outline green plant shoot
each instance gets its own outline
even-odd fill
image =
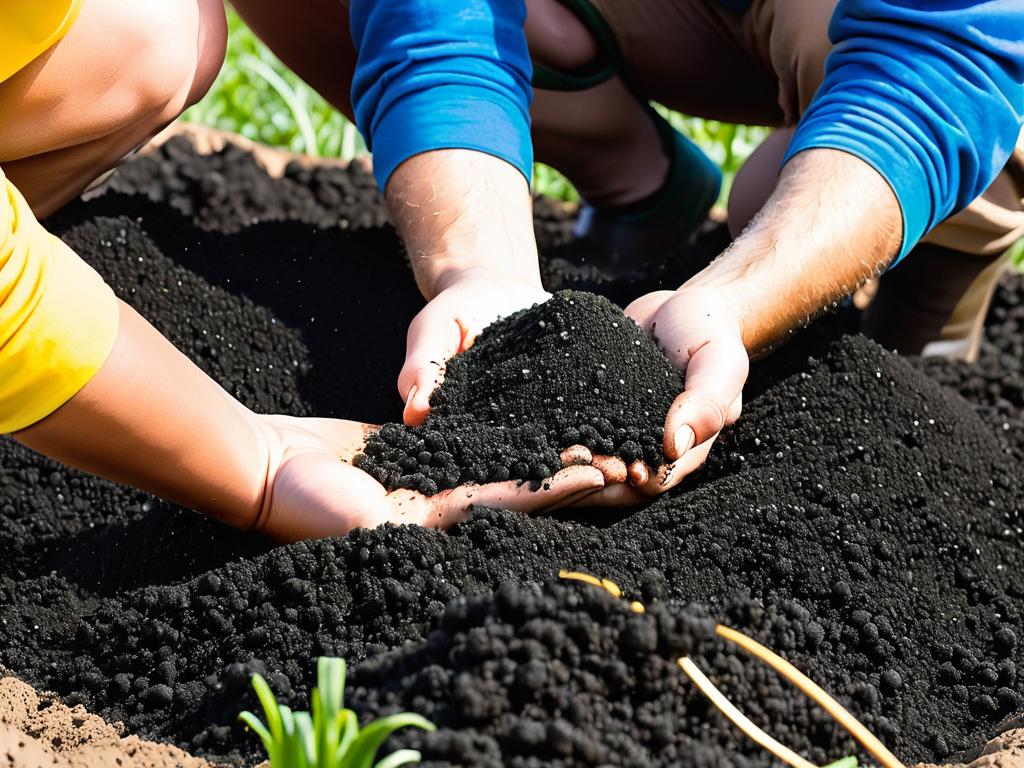
[[[266,750],[271,768],[394,768],[419,762],[422,756],[415,750],[399,750],[376,761],[377,753],[393,732],[404,727],[416,727],[428,731],[435,731],[435,726],[424,718],[413,713],[401,713],[378,719],[360,728],[355,712],[344,707],[346,664],[341,658],[320,657],[317,666],[317,685],[311,694],[312,712],[294,712],[288,707],[279,704],[263,677],[257,674],[252,676],[252,684],[264,712],[266,725],[253,712],[243,711],[238,718],[259,736]]]

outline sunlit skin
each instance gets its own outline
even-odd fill
[[[900,209],[886,182],[865,163],[840,151],[814,150],[800,154],[782,170],[777,189],[752,224],[718,260],[679,289],[642,296],[626,309],[686,375],[686,388],[666,414],[665,466],[629,465],[573,445],[563,455],[564,468],[538,489],[514,483],[465,487],[427,498],[405,491],[389,492],[349,462],[370,428],[357,422],[256,415],[233,399],[125,304],[120,304],[120,332],[112,354],[97,375],[62,407],[15,438],[65,463],[140,487],[239,527],[286,539],[345,533],[355,527],[396,521],[443,526],[465,517],[475,503],[539,513],[574,504],[633,504],[673,487],[703,463],[719,431],[738,417],[749,360],[889,264],[901,241]],[[91,0],[61,44],[0,86],[0,104],[14,105],[0,129],[0,162],[38,214],[50,213],[203,95],[220,67],[225,30],[220,0],[165,5]],[[429,412],[429,394],[442,381],[445,360],[466,349],[493,320],[548,298],[541,284],[527,179],[504,160],[469,150],[436,150],[411,157],[392,174],[384,194],[407,246],[418,285],[428,302],[409,328],[406,362],[397,380],[407,424],[420,424]],[[162,47],[155,56],[149,43],[169,28],[178,31],[191,45]],[[117,435],[116,439],[97,441],[95,435]]]
[[[901,211],[892,189],[872,167],[850,154],[826,148],[799,153],[782,170],[776,190],[748,227],[716,261],[675,291],[659,291],[636,299],[625,311],[654,338],[685,377],[685,388],[666,414],[664,452],[670,464],[652,469],[639,462],[627,467],[615,457],[592,457],[590,465],[601,469],[607,486],[577,503],[591,505],[627,505],[672,488],[703,463],[720,431],[739,417],[750,358],[785,340],[790,333],[882,271],[898,253],[902,235]],[[409,329],[406,363],[398,380],[408,425],[421,423],[429,411],[429,394],[442,381],[444,361],[469,347],[477,335],[493,320],[546,298],[540,283],[528,187],[524,176],[502,160],[469,150],[441,150],[420,154],[403,163],[392,176],[385,193],[396,224],[406,242],[419,287],[429,301]]]

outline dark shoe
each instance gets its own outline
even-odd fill
[[[709,211],[717,199],[721,184],[721,170],[692,141],[672,128],[660,116],[654,115],[671,154],[669,174],[662,188],[646,199],[621,208],[600,208],[583,203],[571,241],[546,251],[547,271],[561,284],[554,287],[587,290],[608,295],[623,284],[646,284],[677,260],[680,248],[706,219]]]

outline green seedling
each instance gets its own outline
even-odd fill
[[[822,767],[824,768],[858,768],[859,763],[856,756],[848,756]]]
[[[398,750],[377,761],[377,753],[393,732],[404,727],[416,727],[428,731],[436,730],[432,723],[417,714],[401,713],[378,719],[361,728],[356,713],[343,707],[346,667],[344,660],[339,658],[320,657],[317,666],[317,684],[312,693],[312,712],[296,712],[278,703],[264,678],[258,674],[252,676],[252,685],[262,706],[267,722],[263,724],[255,714],[247,711],[241,713],[238,718],[260,737],[267,752],[271,768],[394,768],[419,762],[422,755],[417,751],[408,749]]]

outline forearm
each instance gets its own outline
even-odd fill
[[[681,290],[714,289],[740,324],[744,344],[752,356],[768,350],[887,267],[899,251],[902,237],[901,208],[890,186],[871,166],[851,154],[831,149],[812,149],[794,156],[783,169],[775,192],[746,230],[721,257],[683,286]]]
[[[503,160],[485,153],[460,149],[445,149],[421,153],[403,162],[391,176],[386,189],[386,198],[396,226],[406,245],[418,286],[425,297],[431,299],[461,276],[471,272],[541,285],[532,219],[532,202],[527,181],[519,170]]]
[[[103,367],[74,397],[46,418],[12,435],[17,441],[56,460],[115,481],[128,483],[241,528],[251,527],[259,517],[270,463],[272,438],[253,415],[186,358],[130,307],[120,302],[120,327],[115,345]]]

